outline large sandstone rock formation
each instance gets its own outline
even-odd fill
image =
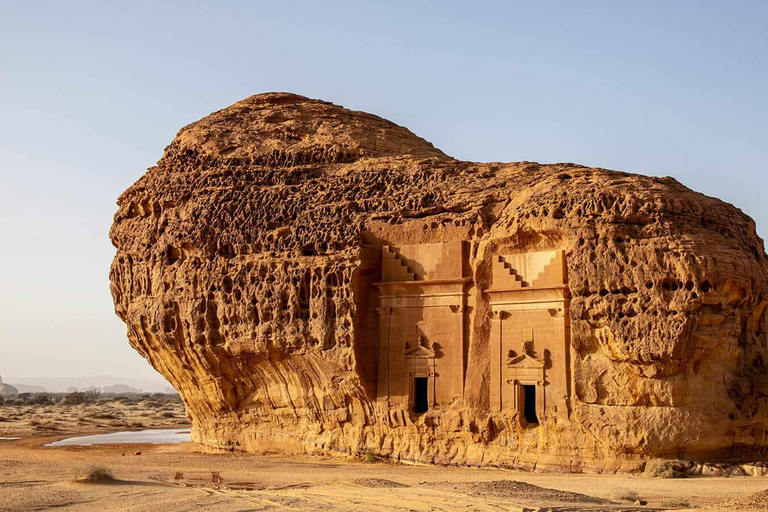
[[[274,93],[250,97],[182,129],[157,164],[120,197],[110,236],[117,250],[110,276],[116,312],[127,325],[130,344],[178,389],[193,420],[193,440],[208,449],[365,453],[423,462],[562,468],[630,469],[647,457],[755,458],[768,447],[768,362],[765,307],[768,302],[768,261],[753,221],[734,206],[692,191],[670,178],[655,178],[570,164],[474,163],[454,160],[406,129],[378,117],[290,94]]]

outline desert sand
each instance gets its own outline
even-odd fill
[[[182,428],[189,425],[184,407],[177,398],[168,398],[163,401],[137,397],[123,397],[119,399],[108,399],[90,400],[84,403],[70,405],[58,402],[45,404],[34,404],[32,399],[22,404],[7,403],[0,406],[0,438],[48,436],[57,435],[67,436],[72,435],[95,434],[122,429],[131,430],[157,428]],[[61,399],[51,393],[55,400]]]
[[[692,508],[714,510],[764,510],[768,503],[768,480],[763,477],[695,477],[680,479],[654,478],[642,475],[570,474],[537,473],[484,468],[421,466],[388,463],[369,457],[362,460],[344,456],[292,456],[237,453],[212,454],[199,452],[194,444],[160,445],[115,445],[51,448],[43,445],[73,435],[122,430],[104,423],[76,421],[81,415],[120,416],[117,405],[100,403],[50,407],[46,412],[33,407],[2,407],[2,416],[12,420],[0,422],[0,437],[22,436],[22,440],[0,441],[0,511],[18,511],[50,509],[80,511],[111,510],[141,511],[324,510],[559,510],[563,511],[632,510],[683,510]],[[143,402],[130,410],[129,420],[148,428],[184,426],[184,414],[164,414]],[[83,478],[99,468],[112,476],[93,483]],[[58,426],[59,432],[36,428],[42,424]],[[634,504],[641,499],[646,505]]]

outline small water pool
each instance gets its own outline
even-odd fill
[[[0,437],[0,441],[12,441],[21,439],[21,437]]]
[[[191,436],[189,429],[151,429],[139,431],[124,431],[111,433],[67,438],[44,445],[50,447],[73,446],[86,446],[108,444],[173,444],[190,442]]]

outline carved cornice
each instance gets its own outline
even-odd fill
[[[559,285],[539,286],[527,286],[519,288],[490,288],[485,290],[484,293],[488,294],[505,293],[509,292],[518,293],[530,291],[553,290],[568,290],[568,285],[564,284]]]
[[[463,278],[450,279],[428,280],[396,281],[375,282],[373,285],[379,288],[394,286],[434,286],[450,284],[460,284],[464,285],[471,284],[474,280],[470,277],[465,277]]]

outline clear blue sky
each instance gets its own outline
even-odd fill
[[[211,2],[38,2],[0,1],[0,376],[60,376],[104,374],[150,378],[155,374],[128,346],[123,325],[113,314],[107,273],[114,251],[107,236],[117,196],[157,160],[180,127],[251,94],[267,91],[290,91],[375,113],[407,127],[456,158],[481,161],[573,162],[653,175],[670,175],[694,189],[735,204],[755,219],[761,234],[768,234],[768,211],[763,200],[768,185],[768,1],[450,2]]]

